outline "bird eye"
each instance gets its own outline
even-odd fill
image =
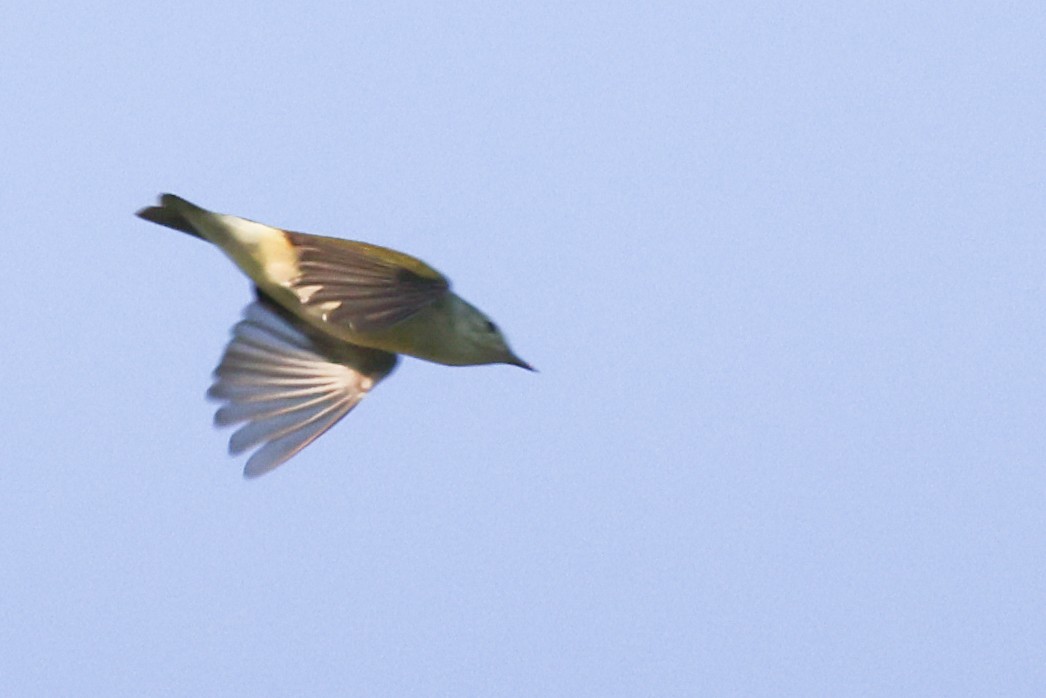
[[[486,323],[486,328],[488,332],[495,333],[498,331],[496,324],[488,320]]]

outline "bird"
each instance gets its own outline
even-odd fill
[[[220,404],[213,421],[217,427],[238,426],[229,439],[229,453],[235,456],[251,451],[242,473],[248,478],[258,477],[285,463],[347,415],[382,380],[394,370],[401,354],[451,366],[506,364],[535,370],[513,352],[498,326],[481,311],[453,292],[448,278],[416,257],[374,244],[285,230],[236,216],[210,211],[170,193],[160,195],[159,204],[137,210],[137,217],[193,236],[217,246],[252,281],[255,297],[233,328],[206,395]]]

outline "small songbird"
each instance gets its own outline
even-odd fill
[[[162,194],[159,205],[137,211],[140,218],[193,235],[216,245],[253,281],[257,299],[246,307],[216,370],[208,396],[222,403],[215,416],[216,426],[242,425],[230,437],[229,450],[234,455],[256,448],[244,467],[245,477],[257,477],[281,465],[343,418],[377,383],[393,371],[400,353],[447,365],[509,364],[534,370],[512,352],[498,327],[484,314],[451,291],[448,278],[418,259],[378,245],[287,231],[231,215],[208,211],[172,194]]]

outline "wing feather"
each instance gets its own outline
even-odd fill
[[[317,308],[328,322],[344,325],[355,331],[363,331],[384,329],[410,317],[443,297],[449,289],[449,282],[438,272],[413,257],[373,245],[304,234],[287,232],[287,237],[298,257],[298,275],[289,285],[305,306]]]
[[[323,346],[296,328],[262,299],[245,308],[244,319],[233,328],[233,336],[215,372],[215,381],[208,392],[209,396],[223,403],[215,415],[215,424],[223,427],[243,424],[230,437],[229,448],[234,455],[257,448],[247,461],[244,472],[246,477],[256,477],[279,466],[321,435],[354,408],[373,387],[392,370],[396,362],[395,354],[342,343],[336,346]]]

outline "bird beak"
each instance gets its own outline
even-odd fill
[[[529,371],[536,372],[536,369],[529,364],[513,354],[507,359],[504,363],[520,367]]]

